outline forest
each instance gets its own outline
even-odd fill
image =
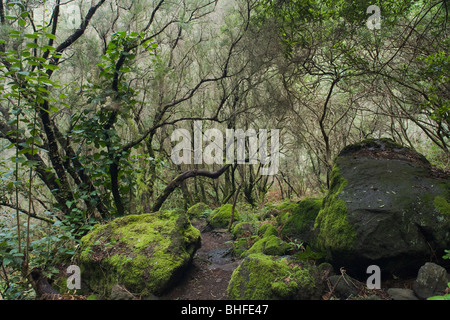
[[[310,286],[298,279],[319,278],[319,263],[330,262],[340,280],[348,274],[365,283],[367,265],[379,265],[384,279],[411,279],[425,262],[435,262],[450,271],[450,228],[449,139],[450,109],[449,2],[445,0],[349,0],[0,0],[0,300],[34,300],[56,295],[60,299],[113,299],[119,285],[122,296],[194,299],[193,294],[176,296],[178,284],[192,265],[207,268],[205,261],[225,247],[224,255],[234,267],[211,279],[225,299],[332,299],[337,284],[324,295],[326,281]],[[271,283],[253,283],[254,264],[260,269],[277,270]],[[81,288],[66,286],[68,266],[81,266]],[[151,262],[163,255],[174,274],[160,275]],[[392,239],[387,224],[396,227],[405,246]],[[450,276],[441,292],[450,300]],[[374,227],[368,215],[386,223]],[[223,239],[222,247],[208,248],[219,238]],[[241,290],[245,278],[252,290]],[[125,260],[127,245],[135,249]],[[200,283],[184,283],[187,291]],[[405,167],[395,167],[400,161],[409,162]],[[216,299],[199,293],[195,298]],[[413,239],[412,228],[421,237]]]

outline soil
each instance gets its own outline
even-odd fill
[[[225,229],[208,229],[203,222],[193,222],[193,225],[201,231],[202,240],[201,247],[197,251],[193,259],[192,265],[186,272],[181,280],[175,287],[160,298],[162,300],[223,300],[227,299],[227,287],[234,269],[238,266],[241,261],[232,256],[231,252],[232,240],[231,234]]]

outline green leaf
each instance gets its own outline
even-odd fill
[[[8,266],[12,261],[12,260],[6,257],[4,257],[2,263],[4,267]]]
[[[32,33],[34,34],[27,34],[23,35],[27,38],[32,39],[38,39],[39,37],[40,36],[36,33]]]
[[[58,69],[59,67],[57,65],[53,65],[49,64],[48,65],[44,65],[44,68],[47,69],[48,69],[53,71]]]
[[[55,40],[56,40],[56,36],[50,33],[46,33],[45,36],[50,39]]]
[[[25,27],[26,25],[26,21],[22,19],[20,19],[19,18],[18,23],[20,27]]]
[[[33,42],[29,42],[31,43],[27,43],[26,46],[33,49],[38,48],[39,48],[39,45]]]
[[[42,47],[44,51],[48,51],[53,52],[56,50],[54,47],[46,45],[45,45]]]

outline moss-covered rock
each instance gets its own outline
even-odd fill
[[[342,250],[347,251],[351,251],[356,238],[356,234],[353,226],[349,224],[347,217],[347,211],[346,202],[338,197],[349,182],[341,176],[339,167],[335,164],[330,176],[330,189],[324,200],[324,206],[322,210],[320,210],[315,220],[314,228],[320,226],[318,234],[315,241],[315,245],[319,248],[324,249],[332,248],[336,251]]]
[[[262,237],[272,235],[277,235],[278,233],[278,231],[275,226],[270,223],[263,223],[259,228],[257,234]]]
[[[276,219],[280,224],[280,219],[283,219],[287,218],[297,206],[297,204],[298,203],[287,200],[284,201],[276,204],[272,203],[267,203],[262,210],[261,217],[262,220],[269,220]],[[280,218],[280,216],[284,217]]]
[[[144,297],[154,295],[160,295],[172,286],[192,260],[195,251],[199,248],[201,239],[200,232],[192,226],[189,220],[184,212],[170,211],[162,211],[150,214],[132,215],[116,219],[106,225],[98,225],[82,239],[77,258],[81,270],[83,283],[93,292],[108,298],[114,285],[119,284],[135,295]]]
[[[198,219],[202,218],[202,213],[203,215],[206,211],[210,210],[210,207],[206,204],[202,202],[200,202],[192,206],[187,210],[187,214],[189,218],[189,219],[193,220],[194,219]]]
[[[234,240],[231,248],[232,252],[235,257],[239,257],[243,256],[246,251],[250,249],[255,242],[260,239],[256,236],[249,236],[251,237],[239,238],[235,241]]]
[[[258,253],[262,253],[268,255],[276,256],[280,256],[287,255],[292,249],[290,245],[273,234],[269,234],[258,240],[245,252],[241,256],[242,258],[251,254]]]
[[[216,209],[211,213],[211,217],[209,221],[210,225],[215,228],[224,228],[228,227],[231,217],[232,209],[232,205],[230,204],[226,204]],[[240,220],[240,216],[238,211],[235,207],[234,216],[234,221],[236,222]]]
[[[416,275],[419,267],[431,259],[442,257],[445,249],[450,247],[450,218],[448,206],[449,199],[448,175],[441,173],[437,174],[423,156],[391,141],[386,139],[368,141],[344,149],[337,158],[332,172],[330,189],[324,200],[323,207],[315,219],[315,231],[317,235],[314,241],[314,247],[327,252],[335,267],[345,266],[347,272],[366,277],[367,266],[374,264],[379,266],[384,273],[405,276]],[[438,261],[444,265],[447,261]]]
[[[441,214],[446,215],[450,215],[450,204],[444,197],[440,196],[436,196],[434,199],[434,203],[433,201],[435,207]]]
[[[292,213],[288,218],[286,222],[283,226],[281,231],[281,235],[283,239],[298,239],[304,242],[308,242],[308,243],[312,240],[313,234],[312,234],[315,221],[318,214],[322,207],[323,199],[306,199],[300,202],[294,209]]]
[[[274,206],[275,208],[276,209],[280,211],[280,213],[291,212],[297,207],[297,204],[298,203],[287,200],[286,200],[281,203]]]
[[[232,227],[231,232],[233,236],[234,240],[235,239],[242,237],[247,237],[252,235],[255,234],[258,227],[256,223],[257,222],[240,222],[238,223]]]
[[[286,258],[282,258],[265,255],[261,253],[248,255],[234,271],[228,285],[227,292],[229,299],[238,300],[260,300],[319,299],[324,288],[324,283],[317,268],[311,265],[301,265],[294,261],[290,261]]]

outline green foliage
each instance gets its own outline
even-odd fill
[[[449,120],[450,114],[450,101],[446,93],[446,89],[450,83],[450,55],[443,50],[439,50],[438,52],[429,55],[425,57],[418,57],[418,61],[422,63],[423,67],[419,75],[427,93],[428,91],[428,99],[422,104],[422,108],[430,113],[430,118],[439,123],[443,123],[448,127],[450,124]],[[449,46],[450,41],[447,40],[447,49]]]
[[[45,275],[50,278],[54,275],[58,274],[59,270],[56,266],[61,263],[68,263],[75,252],[75,248],[80,242],[79,235],[84,233],[92,228],[92,222],[76,223],[78,218],[59,220],[55,215],[50,212],[44,214],[50,219],[56,220],[53,224],[38,222],[30,225],[30,245],[28,249],[29,263],[30,268],[38,267],[41,268]],[[7,276],[0,270],[0,291],[3,297],[8,300],[27,299],[34,297],[30,286],[21,276],[24,257],[23,242],[26,238],[22,234],[22,247],[19,253],[19,245],[17,227],[15,224],[15,215],[11,214],[8,219],[0,219],[0,264],[3,271],[9,270]],[[22,223],[22,228],[26,227],[26,223]]]

